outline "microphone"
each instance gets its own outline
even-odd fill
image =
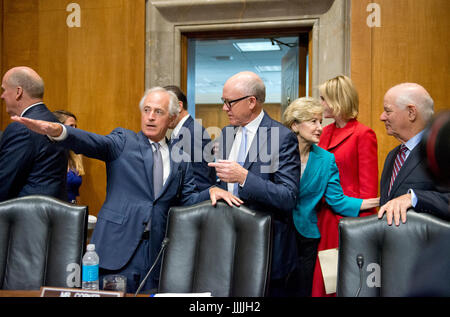
[[[167,238],[164,238],[161,244],[161,248],[153,264],[146,275],[143,280],[140,284],[134,296],[135,297],[137,296],[144,285],[150,274],[151,273],[158,262],[159,259],[162,253],[167,246],[169,242],[169,238],[165,237]]]
[[[355,297],[359,297],[360,292],[362,287],[363,274],[362,270],[364,262],[364,257],[362,254],[358,254],[356,258],[356,261],[359,268],[360,278],[359,283],[359,287],[355,296]]]

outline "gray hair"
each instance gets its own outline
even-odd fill
[[[164,92],[168,94],[169,96],[169,105],[168,109],[171,116],[178,115],[179,109],[178,99],[176,95],[171,91],[165,89],[161,87],[157,86],[158,87],[153,87],[147,90],[146,91],[140,101],[139,106],[140,110],[142,111],[144,107],[144,102],[148,95],[155,92]]]
[[[396,105],[401,108],[405,109],[407,105],[415,105],[418,111],[422,116],[425,121],[429,121],[432,117],[434,113],[434,101],[426,90],[421,86],[417,84],[413,83],[404,83],[396,86],[402,88],[402,93],[397,95],[396,101]]]
[[[8,84],[14,86],[18,87],[22,87],[23,90],[29,97],[39,99],[43,99],[44,93],[44,82],[42,78],[38,76],[32,76],[26,69],[22,68],[17,68],[12,71],[7,80]]]

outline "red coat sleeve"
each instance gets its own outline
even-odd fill
[[[366,127],[359,135],[358,140],[358,166],[360,190],[360,198],[374,198],[378,196],[378,165],[377,144],[377,140],[374,131]]]

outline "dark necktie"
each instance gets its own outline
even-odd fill
[[[391,178],[389,186],[388,195],[389,195],[394,182],[400,170],[406,159],[406,155],[407,147],[403,144],[402,144],[398,153],[395,160],[394,164]]]
[[[160,149],[161,144],[157,143],[152,143],[153,149],[154,147],[153,156],[153,179],[154,195],[155,199],[160,192],[161,192],[163,185],[163,166],[162,157]]]

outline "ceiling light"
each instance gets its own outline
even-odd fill
[[[275,65],[271,66],[256,66],[256,69],[260,72],[280,72],[281,70],[281,66],[279,65]]]
[[[281,50],[280,46],[277,44],[273,44],[269,41],[266,41],[262,42],[241,42],[237,43],[237,42],[233,43],[233,45],[238,51],[242,52],[246,52],[267,51],[274,51]]]

